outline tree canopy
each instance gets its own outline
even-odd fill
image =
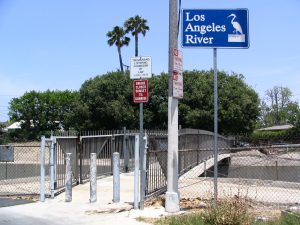
[[[290,89],[286,87],[275,86],[267,91],[266,90],[265,99],[261,101],[260,106],[261,114],[260,118],[259,123],[261,127],[265,127],[277,125],[288,124],[299,125],[300,115],[300,109],[298,103],[292,100],[292,93]]]
[[[34,91],[27,92],[22,96],[17,98],[13,98],[10,103],[9,114],[11,121],[22,121],[21,125],[24,130],[35,135],[46,131],[55,130],[61,127],[68,130],[70,126],[68,116],[72,111],[72,104],[74,104],[74,100],[76,99],[77,93],[68,90],[64,91],[52,91],[48,90],[44,92],[40,92]]]
[[[231,75],[224,72],[219,72],[218,75],[219,78],[218,83],[218,114],[219,132],[225,134],[232,134],[250,132],[254,129],[257,118],[259,114],[259,99],[257,93],[245,83],[242,75],[233,73]],[[207,130],[213,131],[213,70],[209,71],[186,71],[184,74],[184,98],[180,101],[179,108],[179,115],[180,123],[185,127],[197,128]]]
[[[124,126],[131,128],[138,128],[138,104],[134,104],[132,98],[132,82],[129,77],[129,74],[123,74],[119,72],[113,72],[90,79],[83,84],[79,92],[80,103],[79,103],[76,117],[77,119],[76,129],[119,129]],[[254,129],[256,120],[259,114],[259,101],[258,96],[254,90],[245,84],[242,75],[219,72],[219,129],[221,133],[227,134],[231,134],[243,132],[250,132]],[[213,130],[213,71],[184,71],[184,97],[179,103],[179,124],[185,127]],[[168,75],[164,73],[149,79],[149,103],[144,105],[144,127],[147,129],[167,129],[167,123]]]
[[[122,58],[121,49],[123,46],[128,46],[130,41],[130,38],[125,36],[126,34],[125,30],[121,27],[119,26],[115,26],[112,31],[107,32],[107,36],[108,40],[107,42],[109,46],[116,45],[118,51],[120,67],[120,68],[123,73],[123,62]]]
[[[138,56],[138,35],[141,34],[144,36],[145,36],[147,31],[149,31],[149,26],[147,25],[147,21],[148,20],[144,19],[138,15],[134,16],[136,17],[131,17],[127,20],[125,21],[124,25],[126,33],[131,32],[132,36],[136,37],[135,38],[135,56]]]
[[[66,131],[70,128],[78,130],[119,129],[125,126],[129,129],[137,129],[139,118],[139,104],[133,103],[133,82],[130,78],[128,73],[124,73],[117,71],[97,76],[84,82],[78,92],[64,91],[51,91],[41,92],[31,91],[18,98],[14,98],[10,104],[10,114],[11,120],[16,121],[24,120],[23,128],[36,134],[40,132],[58,129],[59,123]],[[254,129],[259,113],[259,100],[257,95],[254,90],[245,83],[242,75],[233,73],[229,74],[223,72],[219,72],[219,132],[225,134],[233,134],[250,132]],[[213,71],[195,71],[184,71],[184,98],[179,101],[179,123],[182,127],[203,129],[213,131]],[[168,74],[163,73],[149,79],[149,102],[144,105],[144,127],[147,129],[167,129],[168,93]]]

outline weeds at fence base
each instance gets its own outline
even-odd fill
[[[216,207],[213,202],[210,202],[208,206],[207,210],[204,211],[203,215],[203,219],[206,224],[223,225],[223,224],[238,225],[250,225],[253,221],[253,217],[250,212],[249,207],[248,201],[244,198],[240,198],[239,196],[236,196],[232,198],[226,198],[219,201],[218,202]]]
[[[189,198],[181,199],[180,203],[181,209],[185,211],[185,213],[180,215],[163,217],[159,219],[140,217],[136,220],[157,225],[300,225],[300,212],[296,218],[289,215],[285,216],[281,216],[282,207],[281,209],[277,206],[268,206],[254,202],[244,196],[236,195],[233,197],[228,197],[220,199],[219,198],[217,207],[214,206],[213,199]],[[146,206],[159,207],[164,206],[165,199],[163,196],[146,201]]]
[[[180,201],[180,209],[182,210],[199,209],[203,209],[208,207],[208,202],[207,200],[203,200],[199,197],[197,198],[181,198]],[[165,207],[165,199],[163,196],[159,196],[159,197],[152,199],[147,200],[145,203],[145,207],[153,206],[154,207],[161,207],[159,206]]]

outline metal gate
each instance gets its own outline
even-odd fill
[[[60,136],[51,136],[51,138],[46,140],[50,143],[49,169],[51,196],[53,197],[55,193],[63,191],[65,187],[66,161],[66,153],[71,153],[72,179],[73,185],[88,182],[90,177],[90,157],[91,153],[96,153],[97,159],[97,176],[107,176],[112,174],[112,157],[114,152],[120,152],[120,167],[124,173],[134,169],[134,158],[135,134],[127,133],[125,130],[119,133],[113,132],[110,134],[90,134],[79,136],[64,136],[64,133]]]
[[[79,161],[80,167],[80,182],[82,183],[88,180],[90,175],[90,157],[91,153],[96,153],[97,161],[97,176],[103,176],[112,174],[112,156],[114,152],[120,152],[120,168],[124,171],[128,172],[128,171],[133,169],[134,155],[134,135],[114,134],[109,135],[80,136],[80,143],[80,157]]]

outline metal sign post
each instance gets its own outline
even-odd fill
[[[214,152],[213,150],[214,154],[214,202],[215,206],[217,204],[218,192],[217,180],[218,178],[218,80],[217,61],[217,48],[213,48],[213,54],[214,74]]]
[[[140,171],[140,209],[144,208],[145,189],[146,173],[145,168],[143,168],[144,162],[145,149],[143,143],[143,136],[144,131],[143,126],[143,103],[148,101],[148,80],[141,80],[152,77],[152,57],[132,57],[130,65],[130,79],[136,79],[134,82],[134,91],[133,95],[135,103],[139,103],[139,141]]]

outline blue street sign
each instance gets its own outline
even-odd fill
[[[184,9],[182,11],[182,47],[193,47],[216,48],[249,48],[249,38],[248,15],[248,9]]]

